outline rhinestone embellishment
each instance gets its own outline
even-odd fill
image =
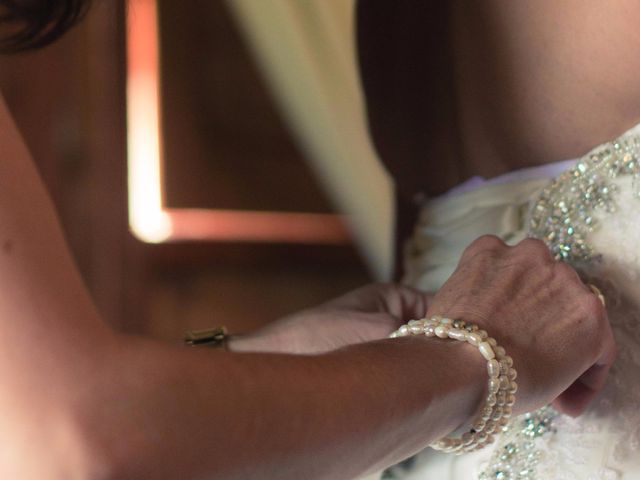
[[[535,412],[526,414],[518,417],[506,427],[494,451],[488,466],[479,476],[479,480],[534,480],[536,476],[536,468],[542,454],[536,447],[535,440],[552,430],[552,421],[558,414],[552,407],[548,406]]]
[[[579,160],[574,167],[561,174],[542,190],[530,213],[529,236],[543,240],[547,245],[556,259],[568,262],[575,266],[598,259],[587,239],[588,234],[599,226],[594,214],[599,210],[613,214],[616,210],[615,194],[618,189],[613,180],[620,176],[631,176],[634,196],[640,199],[640,163],[638,156],[640,149],[640,138],[636,135],[625,135],[614,141],[601,146]]]

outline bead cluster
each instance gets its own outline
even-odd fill
[[[636,198],[640,198],[640,135],[628,133],[612,142],[602,145],[583,157],[570,169],[561,174],[542,190],[532,209],[529,224],[529,235],[542,240],[547,244],[556,259],[576,264],[588,262],[597,258],[592,246],[587,241],[588,234],[598,227],[597,212],[614,213],[618,206],[615,198],[619,188],[614,182],[616,178],[626,176],[631,178],[633,194]]]
[[[536,444],[537,439],[554,430],[553,423],[558,414],[550,405],[536,411],[521,416],[511,421],[500,438],[498,443],[486,468],[479,476],[479,480],[533,480],[537,478],[536,471],[542,455]]]
[[[477,325],[458,320],[436,316],[432,317],[411,321],[391,334],[391,338],[413,335],[423,335],[466,342],[477,348],[482,355],[487,360],[488,382],[485,403],[478,418],[474,422],[471,429],[459,438],[443,438],[430,445],[434,449],[450,453],[460,454],[481,449],[495,441],[495,435],[505,428],[511,416],[517,388],[515,380],[517,374],[513,366],[513,361],[495,339],[488,336],[487,332],[481,329]]]

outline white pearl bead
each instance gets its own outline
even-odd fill
[[[512,381],[509,389],[508,392],[514,394],[517,392],[518,386],[516,382],[514,381],[513,383]]]
[[[448,334],[449,338],[459,341],[465,341],[466,337],[466,332],[456,329],[451,329],[453,330],[449,330]]]
[[[417,325],[415,324],[409,327],[409,329],[410,333],[415,335],[423,333],[423,329],[421,325]]]
[[[474,438],[472,434],[469,432],[467,432],[463,434],[461,438],[462,444],[465,446],[467,446],[474,442]]]
[[[404,336],[408,335],[409,333],[409,327],[405,325],[402,325],[398,331],[399,335]]]
[[[435,327],[433,326],[426,326],[424,330],[424,334],[428,337],[433,337],[436,335],[435,332]]]
[[[490,345],[486,342],[481,342],[478,346],[478,348],[480,352],[487,361],[491,360],[495,358],[495,354],[494,351]]]
[[[493,414],[491,418],[492,420],[497,421],[503,416],[503,407],[497,406],[496,406]]]
[[[451,325],[453,324],[453,320],[449,318],[442,318],[440,321],[441,324],[446,325]]]
[[[476,332],[476,334],[478,334],[483,341],[486,341],[488,338],[488,333],[484,330],[481,329]]]
[[[486,420],[482,419],[484,418],[479,418],[472,426],[473,430],[474,430],[477,432],[481,431],[485,428],[486,424]]]
[[[495,348],[495,354],[499,359],[503,359],[506,354],[504,347],[498,346],[496,347]]]
[[[488,375],[493,378],[497,378],[499,376],[500,372],[500,366],[497,360],[493,359],[488,361],[487,366]]]
[[[492,347],[496,347],[497,346],[497,342],[495,338],[490,337],[486,339],[486,342],[490,344]]]
[[[441,325],[436,327],[435,328],[435,333],[437,337],[442,338],[447,338],[448,336],[448,327]]]
[[[466,338],[467,342],[474,346],[478,346],[482,341],[482,340],[478,334],[474,332],[475,333],[467,333]]]
[[[490,393],[497,393],[500,388],[500,384],[499,380],[493,377],[490,377],[488,384],[488,389]]]
[[[507,363],[502,360],[499,360],[501,373],[502,375],[506,375],[509,372],[510,368]]]

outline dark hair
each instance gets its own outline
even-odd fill
[[[56,40],[79,21],[87,11],[90,0],[0,0],[0,53],[11,53],[34,49],[44,46]]]

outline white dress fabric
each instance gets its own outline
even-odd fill
[[[499,441],[483,451],[457,456],[427,450],[405,464],[390,469],[382,477],[409,480],[640,480],[640,129],[638,125],[610,143],[599,146],[580,159],[513,173],[485,183],[475,180],[447,194],[429,202],[422,209],[415,233],[406,247],[404,283],[423,290],[434,291],[452,274],[465,247],[482,234],[495,234],[511,245],[529,236],[543,239],[556,257],[575,266],[588,281],[598,286],[605,293],[608,313],[619,348],[619,354],[604,391],[584,415],[576,419],[557,414],[550,408],[514,419]]]

